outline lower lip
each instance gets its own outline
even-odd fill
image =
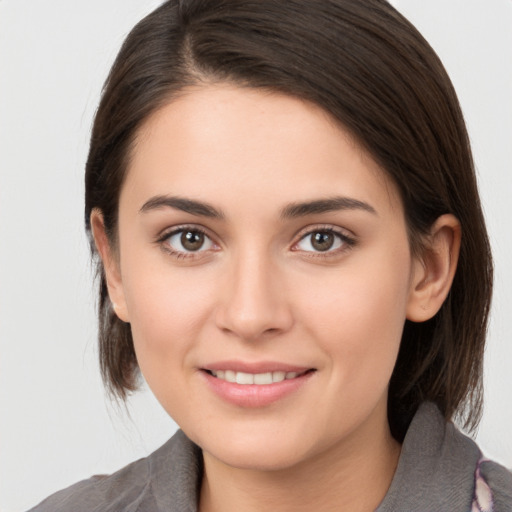
[[[224,400],[234,405],[249,408],[258,408],[267,406],[292,394],[299,390],[312,376],[315,372],[311,371],[292,379],[286,379],[280,382],[263,385],[245,385],[229,382],[218,378],[205,371],[201,371],[211,389]]]

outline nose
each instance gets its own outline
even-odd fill
[[[217,311],[216,320],[219,328],[240,338],[247,341],[253,341],[278,335],[287,331],[292,327],[293,318],[282,273],[276,264],[272,262],[269,256],[246,251],[244,255],[240,255],[232,264],[223,287],[222,299]]]

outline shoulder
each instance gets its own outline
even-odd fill
[[[80,512],[100,510],[108,511],[121,510],[128,512],[135,509],[129,506],[137,501],[145,492],[149,478],[148,459],[144,458],[132,463],[111,475],[94,476],[86,480],[81,481],[50,496],[29,512],[42,512],[72,511]]]
[[[511,472],[499,464],[491,461],[484,461],[480,467],[481,474],[489,486],[493,495],[494,507],[494,512],[508,512],[512,510],[512,472]]]
[[[453,423],[446,421],[436,406],[431,403],[424,403],[417,412],[406,434],[396,472],[387,495],[377,510],[379,512],[422,512],[426,510],[449,510],[453,512],[467,512],[471,510],[476,491],[477,471],[480,467],[480,474],[490,489],[493,497],[494,505],[493,512],[512,512],[512,475],[504,468],[493,462],[488,461],[482,462],[482,455],[480,449],[473,440],[459,431]]]
[[[170,440],[148,457],[138,460],[110,475],[93,477],[75,484],[50,496],[28,512],[100,512],[156,512],[167,510],[193,511],[196,507],[197,490],[199,485],[201,460],[200,450],[179,430]]]

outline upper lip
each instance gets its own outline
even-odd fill
[[[257,374],[280,371],[287,372],[295,372],[300,374],[313,369],[312,367],[293,365],[285,363],[274,361],[249,362],[239,361],[219,361],[217,362],[210,363],[200,367],[204,370],[211,370],[215,371],[224,370],[228,370],[253,374]]]

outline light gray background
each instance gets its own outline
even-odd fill
[[[103,80],[126,33],[139,18],[160,3],[155,0],[45,0],[0,0],[0,429],[0,511],[5,512],[24,510],[50,493],[92,474],[110,472],[149,452],[165,441],[176,427],[146,390],[129,401],[130,416],[105,399],[96,364],[94,299],[87,246],[82,228],[83,170],[91,122]],[[423,33],[443,59],[459,94],[473,144],[482,195],[496,261],[496,287],[486,363],[486,408],[477,439],[486,453],[512,468],[512,263],[511,213],[512,173],[512,0],[399,0],[394,3]]]

